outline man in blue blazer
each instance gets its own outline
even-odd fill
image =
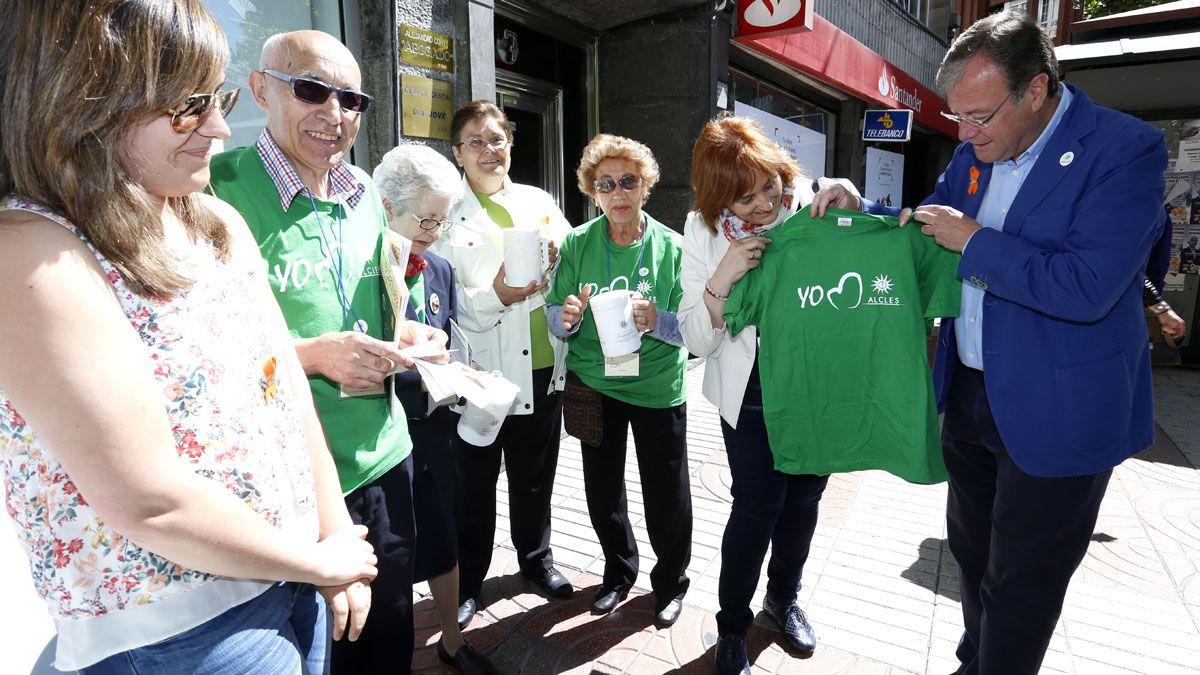
[[[1075,87],[1059,84],[1052,42],[1024,13],[991,15],[975,24],[954,41],[939,71],[938,83],[963,143],[938,181],[935,193],[911,215],[939,244],[964,254],[958,271],[964,285],[961,316],[941,325],[934,377],[945,416],[942,447],[950,478],[947,518],[949,545],[961,569],[961,597],[965,628],[957,653],[961,673],[1036,674],[1061,611],[1068,582],[1084,556],[1113,467],[1153,443],[1154,429],[1150,365],[1141,289],[1148,253],[1159,234],[1167,155],[1162,133],[1133,118],[1097,105]]]

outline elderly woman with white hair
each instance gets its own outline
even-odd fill
[[[431,408],[417,372],[403,371],[395,375],[395,391],[404,408],[413,442],[413,501],[417,535],[413,581],[428,581],[438,611],[442,634],[436,650],[441,661],[467,674],[496,672],[488,660],[465,643],[457,621],[459,575],[453,495],[454,458],[451,440],[455,434],[449,410],[444,407]],[[449,262],[428,250],[451,225],[449,213],[464,193],[458,173],[444,156],[424,145],[401,145],[386,153],[372,174],[382,197],[390,229],[413,242],[404,277],[410,292],[407,318],[449,332],[448,324],[456,313],[453,271]]]

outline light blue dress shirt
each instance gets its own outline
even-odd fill
[[[1048,125],[1034,143],[1016,159],[995,162],[976,220],[985,227],[1003,231],[1004,220],[1019,191],[1063,117],[1073,98],[1069,89],[1065,86],[1061,88],[1060,102]],[[978,370],[983,370],[982,330],[985,291],[970,281],[962,280],[961,314],[954,324],[959,358],[963,364]]]

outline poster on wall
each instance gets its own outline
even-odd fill
[[[1175,171],[1200,171],[1200,138],[1195,137],[1186,139],[1180,141],[1178,145],[1178,152],[1174,167]]]
[[[826,156],[826,135],[736,100],[733,114],[754,119],[763,127],[768,137],[787,150],[806,172],[815,177],[825,176]]]
[[[864,196],[885,206],[899,206],[902,202],[904,159],[902,154],[874,148],[869,146],[866,150],[866,176]]]
[[[1181,267],[1181,258],[1182,250],[1187,244],[1191,210],[1193,184],[1198,175],[1190,172],[1167,172],[1165,176],[1165,186],[1164,204],[1167,208],[1172,227],[1172,236],[1170,249],[1171,255],[1163,290],[1182,290],[1184,286],[1184,273]]]

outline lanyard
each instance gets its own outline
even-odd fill
[[[639,249],[638,258],[628,279],[632,279],[640,268],[647,243],[647,237],[649,226],[647,221],[642,233]],[[607,221],[605,231],[605,245],[608,280],[608,286],[611,291],[614,280],[611,267],[611,239],[607,232]],[[628,280],[626,290],[630,290]]]
[[[333,251],[313,195],[311,191],[307,191],[317,224],[329,258],[331,262],[331,269],[339,294],[343,318],[342,330],[349,330],[351,316],[354,320],[353,329],[366,334],[367,330],[366,323],[358,316],[353,308],[344,286],[342,249],[344,244],[342,211],[344,207],[339,203],[335,204],[334,211],[336,215],[338,248],[336,263],[334,263]]]

